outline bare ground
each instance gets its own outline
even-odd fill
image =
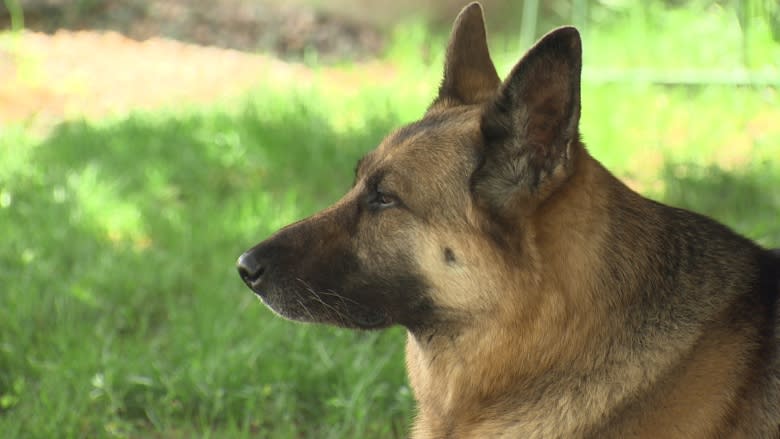
[[[320,61],[356,60],[385,77],[393,70],[372,60],[382,47],[382,36],[375,29],[347,20],[321,14],[310,8],[275,7],[236,0],[220,0],[221,7],[210,9],[198,6],[210,5],[200,0],[97,2],[93,9],[76,14],[66,6],[73,3],[57,0],[29,0],[25,12],[25,32],[0,34],[0,122],[29,121],[36,126],[49,124],[68,117],[87,116],[95,117],[140,108],[151,108],[183,102],[202,102],[237,93],[259,83],[272,84],[306,83],[312,80],[312,70],[297,61],[307,50],[315,51]],[[334,75],[334,84],[354,84],[355,77],[344,80],[350,73],[334,67],[325,67],[323,74]],[[9,18],[0,16],[0,25],[10,23]]]

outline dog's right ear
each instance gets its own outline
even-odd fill
[[[574,153],[579,142],[578,126],[580,111],[581,39],[575,27],[563,27],[548,33],[518,62],[492,101],[485,105],[480,127],[485,140],[482,163],[472,177],[472,186],[476,195],[495,213],[511,214],[520,211],[530,212],[535,204],[542,201],[568,177],[573,169]]]
[[[446,54],[444,76],[437,99],[433,102],[432,107],[439,105],[468,105],[486,102],[495,95],[501,83],[489,53],[485,26],[482,9],[480,3],[474,2],[465,7],[460,13],[455,21]]]

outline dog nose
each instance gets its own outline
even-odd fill
[[[244,281],[246,285],[253,289],[260,281],[266,268],[261,264],[252,256],[250,252],[246,252],[240,256],[237,261],[237,269],[242,280]]]

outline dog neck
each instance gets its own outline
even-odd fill
[[[693,419],[708,411],[715,413],[729,405],[737,384],[717,389],[698,387],[695,369],[679,369],[682,363],[701,365],[727,361],[712,346],[720,344],[704,322],[686,327],[676,324],[661,298],[664,292],[652,290],[653,298],[642,297],[647,287],[638,273],[667,270],[662,260],[640,256],[659,253],[657,249],[648,249],[664,228],[642,224],[664,224],[664,212],[623,185],[586,153],[568,183],[554,194],[522,228],[526,266],[518,268],[500,293],[508,298],[500,306],[434,325],[423,331],[408,334],[406,363],[419,408],[415,429],[415,438],[454,437],[584,437],[611,423],[629,422],[636,413],[626,412],[630,397],[657,398],[650,391],[662,379],[667,393],[691,384],[687,391],[707,396],[708,406],[698,411],[666,401],[656,406]],[[637,307],[645,307],[640,314],[666,312],[657,318],[667,321],[665,327],[635,317]],[[648,437],[664,437],[662,423],[650,422],[642,426]],[[690,438],[716,428],[703,421]],[[620,235],[638,238],[626,240],[615,239]],[[618,205],[625,210],[617,214],[612,207]],[[722,370],[739,370],[736,364]],[[627,241],[617,248],[613,241]],[[717,377],[730,384],[729,376]],[[732,358],[739,358],[737,347]]]
[[[614,307],[631,306],[631,302],[613,303],[597,299],[606,286],[599,275],[605,268],[593,266],[606,259],[602,253],[611,232],[602,225],[609,224],[609,194],[592,189],[609,187],[637,197],[583,150],[569,181],[538,207],[538,211],[522,227],[523,250],[527,266],[518,268],[509,285],[500,294],[522,298],[501,303],[501,307],[409,334],[407,345],[407,363],[419,410],[415,437],[491,437],[506,433],[490,430],[490,425],[508,425],[495,419],[507,418],[516,428],[511,437],[523,437],[547,431],[576,437],[587,428],[597,425],[649,378],[643,363],[648,359],[628,356],[614,357],[609,352],[627,352],[619,327],[627,323],[613,320]],[[619,369],[624,380],[616,381],[614,371]],[[491,423],[481,423],[478,419],[491,419]]]
[[[576,357],[577,353],[604,350],[604,341],[607,312],[599,301],[583,299],[596,291],[583,295],[583,290],[596,290],[597,279],[589,274],[587,260],[598,255],[587,254],[595,246],[579,241],[601,239],[599,230],[590,230],[589,224],[604,224],[603,219],[597,217],[606,213],[597,194],[586,193],[599,173],[584,162],[590,157],[582,157],[580,168],[572,176],[572,180],[543,205],[539,205],[539,213],[522,226],[524,256],[531,259],[527,267],[519,268],[510,285],[500,292],[508,298],[502,307],[409,334],[407,345],[407,361],[412,385],[419,403],[417,437],[491,437],[493,433],[484,430],[462,431],[462,425],[480,429],[477,418],[494,419],[504,416],[523,419],[528,431],[564,431],[561,427],[572,420],[556,406],[563,403],[576,413],[577,405],[589,405],[587,391],[579,385],[585,375],[594,373],[594,359]],[[578,222],[575,228],[561,222]],[[511,296],[523,297],[520,301],[510,300]],[[557,395],[557,400],[551,400],[546,394]],[[518,311],[516,302],[525,308]]]

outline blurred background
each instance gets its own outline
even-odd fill
[[[240,253],[278,228],[334,202],[350,185],[355,161],[395,127],[420,117],[437,91],[450,24],[465,1],[260,0],[4,0],[0,7],[0,438],[111,437],[134,438],[396,438],[405,437],[413,415],[412,396],[404,375],[402,329],[365,333],[287,322],[270,314],[240,282],[233,264]],[[766,246],[780,247],[780,7],[775,0],[524,1],[484,0],[492,50],[499,72],[505,75],[535,38],[560,24],[577,24],[584,36],[582,133],[590,152],[634,188],[651,197],[712,216]]]

